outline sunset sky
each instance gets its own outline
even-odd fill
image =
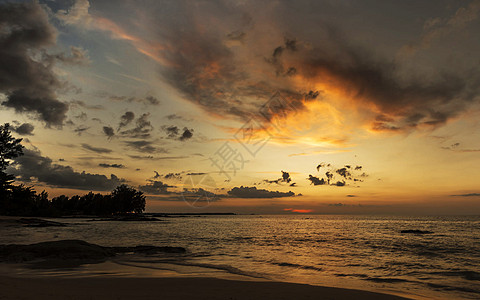
[[[11,124],[14,136],[22,137],[25,155],[16,160],[9,170],[19,181],[55,196],[110,191],[123,182],[143,191],[147,196],[147,212],[328,213],[480,214],[480,1],[114,1],[53,1],[0,3],[0,121]],[[217,195],[192,204],[187,200],[202,193],[200,187]]]

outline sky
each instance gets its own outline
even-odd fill
[[[480,1],[143,1],[48,0],[34,2],[0,1],[0,123],[10,123],[14,136],[23,138],[24,154],[13,162],[8,171],[17,176],[17,181],[48,192],[50,196],[84,194],[90,191],[106,193],[121,184],[128,184],[146,193],[148,212],[219,212],[289,214],[315,213],[348,214],[480,214],[480,55]]]

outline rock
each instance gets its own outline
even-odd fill
[[[173,247],[165,246],[161,247],[148,245],[144,246],[126,247],[104,247],[86,242],[81,240],[63,240],[57,241],[45,242],[27,245],[9,244],[11,245],[0,245],[0,261],[7,262],[26,262],[41,259],[49,261],[59,260],[70,261],[85,261],[82,263],[95,263],[102,262],[119,253],[126,253],[130,252],[142,254],[175,253],[185,253],[187,249],[180,247]]]
[[[431,234],[434,232],[430,231],[426,231],[420,230],[414,229],[416,230],[401,230],[401,233],[405,233],[418,234]]]
[[[115,252],[107,248],[92,244],[79,240],[63,240],[59,241],[45,242],[27,245],[19,245],[15,244],[7,245],[0,245],[0,260],[10,262],[20,262],[29,261],[37,259],[77,259],[100,260],[105,260],[109,257],[115,256]]]

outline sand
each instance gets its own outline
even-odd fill
[[[67,299],[71,300],[82,299],[130,299],[212,299],[232,300],[277,299],[359,299],[407,299],[401,297],[358,290],[324,287],[290,283],[274,282],[241,281],[210,278],[121,278],[109,277],[71,278],[17,278],[0,276],[0,299]]]

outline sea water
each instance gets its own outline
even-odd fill
[[[70,224],[66,227],[27,228],[0,228],[0,244],[26,244],[44,241],[71,239],[79,239],[104,246],[133,246],[138,245],[179,246],[187,248],[187,254],[169,257],[164,255],[144,257],[132,256],[121,257],[115,260],[119,265],[124,265],[155,269],[168,264],[206,268],[255,278],[349,288],[355,288],[396,293],[415,298],[480,299],[480,217],[474,216],[405,217],[393,216],[286,215],[234,215],[230,216],[196,216],[163,218],[158,222],[93,221],[89,219],[55,219]],[[402,230],[419,230],[433,232],[425,234],[401,233]]]

